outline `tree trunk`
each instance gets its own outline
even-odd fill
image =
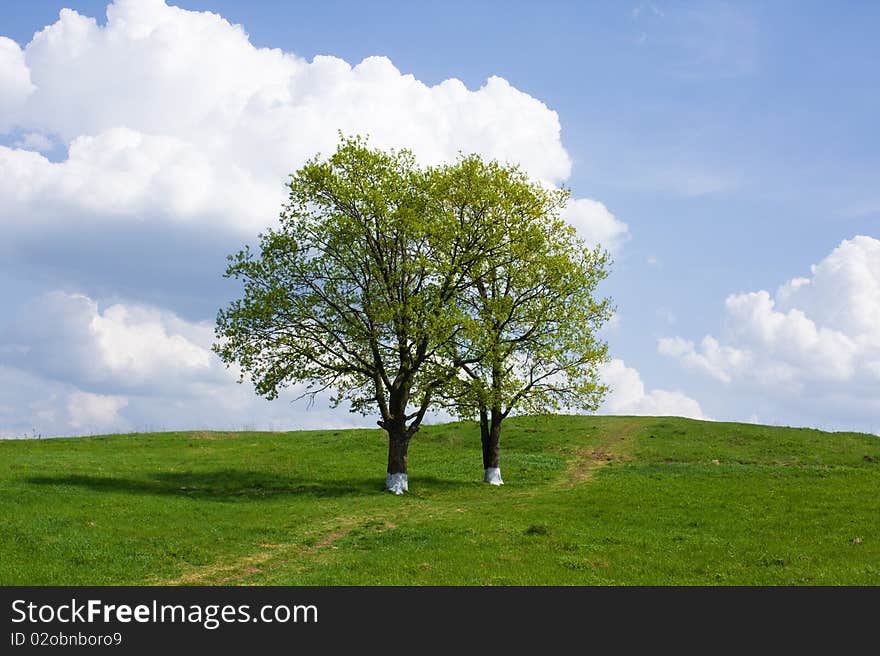
[[[490,428],[488,411],[485,407],[481,407],[480,412],[480,424],[482,451],[484,469],[494,465],[490,464],[491,459],[490,454],[491,453],[490,444]]]
[[[481,420],[481,432],[484,468],[498,468],[500,465],[500,439],[502,422],[502,418],[500,410],[493,408],[491,412],[491,416],[485,424]]]
[[[388,461],[387,470],[387,474],[407,474],[407,455],[409,438],[401,438],[389,435]]]
[[[403,423],[386,428],[389,438],[387,473],[385,487],[394,494],[401,495],[408,491],[407,458],[408,447],[411,436],[406,429]]]
[[[481,435],[484,471],[484,481],[494,485],[503,485],[500,472],[500,439],[503,416],[500,408],[492,408],[490,416],[486,409],[481,409]]]

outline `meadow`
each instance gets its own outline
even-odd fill
[[[383,491],[387,442],[381,430],[338,430],[281,433],[192,431],[0,442],[0,584],[9,585],[271,585],[721,585],[742,584],[795,585],[880,584],[880,438],[869,435],[658,417],[540,416],[509,419],[502,438],[502,487],[483,485],[478,426],[467,422],[422,427],[411,443],[409,455],[410,494],[398,497]]]

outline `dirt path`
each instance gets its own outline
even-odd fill
[[[611,462],[625,457],[625,445],[629,437],[639,428],[645,424],[637,419],[619,426],[616,432],[601,439],[599,444],[579,450],[566,469],[562,482],[565,487],[573,487],[591,479],[597,470]]]
[[[359,516],[343,518],[332,523],[332,528],[324,526],[323,534],[314,544],[307,546],[300,543],[260,543],[261,550],[230,561],[198,567],[177,577],[156,581],[154,585],[234,585],[246,577],[276,566],[289,563],[300,558],[305,558],[331,546],[336,542],[350,534],[354,529],[376,524],[377,518]],[[394,529],[396,525],[386,520],[378,519],[382,530]]]

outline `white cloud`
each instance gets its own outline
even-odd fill
[[[319,56],[310,61],[278,49],[253,47],[243,29],[212,13],[181,10],[158,0],[118,0],[108,7],[105,26],[66,8],[23,49],[6,38],[0,48],[0,133],[13,126],[26,134],[16,148],[0,147],[0,252],[18,271],[39,266],[80,286],[115,273],[103,242],[112,242],[117,261],[137,261],[144,270],[124,294],[159,297],[168,291],[158,287],[165,252],[148,251],[160,244],[187,244],[188,251],[199,251],[221,268],[226,251],[214,253],[219,244],[238,244],[274,223],[286,195],[286,177],[311,156],[334,151],[339,132],[368,134],[379,147],[410,147],[424,163],[451,161],[462,151],[520,163],[528,174],[548,185],[567,179],[572,162],[561,142],[559,116],[542,102],[495,76],[473,91],[454,78],[432,86],[398,70],[386,57],[371,57],[353,66],[337,57]],[[625,239],[628,229],[599,202],[573,198],[567,215],[583,237],[613,249]],[[39,154],[48,134],[69,151],[66,159],[54,162]],[[177,287],[190,285],[190,295],[202,294],[206,275],[182,277]],[[206,239],[192,240],[196,231],[204,231]]]
[[[686,368],[704,373],[723,382],[730,382],[731,378],[730,371],[734,369],[743,369],[749,365],[750,360],[749,353],[730,347],[722,347],[714,337],[706,335],[701,343],[701,351],[695,349],[694,343],[681,337],[661,338],[658,342],[658,350],[661,355],[678,358]]]
[[[239,385],[230,380],[220,383],[182,385],[155,393],[141,389],[129,390],[124,394],[99,394],[83,390],[74,385],[18,368],[0,365],[0,386],[4,391],[0,411],[0,438],[49,437],[129,431],[146,432],[168,430],[298,430],[328,428],[375,427],[375,418],[351,414],[342,409],[330,409],[325,399],[320,399],[311,407],[304,401],[294,402],[295,392],[283,393],[278,400],[270,402],[256,396],[250,384]]]
[[[623,360],[615,358],[601,366],[600,373],[603,382],[612,388],[600,411],[610,414],[660,416],[667,415],[688,417],[698,419],[707,419],[698,402],[679,391],[656,389],[646,391],[645,386],[637,370],[626,366]]]
[[[23,52],[9,39],[0,42],[0,96],[18,99],[6,111],[8,121],[30,131],[57,135],[70,145],[70,159],[59,164],[10,149],[0,150],[0,169],[15,176],[0,188],[0,224],[35,214],[57,215],[59,208],[105,215],[141,217],[150,212],[179,219],[199,214],[213,222],[217,214],[248,233],[272,222],[285,195],[283,185],[287,175],[315,153],[333,151],[338,131],[369,134],[380,147],[410,147],[426,163],[453,160],[460,150],[521,163],[529,174],[547,183],[557,183],[569,176],[572,163],[561,143],[559,117],[543,103],[494,76],[474,92],[453,78],[431,87],[398,70],[386,57],[369,57],[354,67],[336,57],[320,56],[310,62],[282,50],[253,47],[243,29],[212,13],[184,11],[158,0],[119,0],[108,7],[106,26],[65,8],[58,21],[36,34]],[[615,219],[594,210],[603,237]]]
[[[85,429],[91,432],[99,432],[103,430],[107,430],[112,426],[121,426],[121,419],[118,412],[128,404],[128,399],[120,396],[101,395],[78,391],[73,393],[68,397],[67,408],[70,417],[69,422],[72,428],[81,430]]]
[[[60,435],[94,433],[122,430],[126,429],[127,423],[118,413],[129,401],[121,396],[95,394],[84,392],[67,383],[60,383],[21,369],[0,365],[0,386],[3,390],[4,403],[0,407],[0,438],[45,437]]]
[[[71,214],[83,220],[111,222],[123,219],[139,223],[161,216],[175,222],[212,222],[215,229],[222,226],[218,219],[233,227],[254,232],[267,223],[280,207],[279,183],[262,185],[233,162],[213,161],[191,144],[174,137],[145,135],[127,128],[112,128],[97,135],[76,137],[70,142],[67,160],[57,163],[29,150],[12,149],[0,146],[0,224],[6,218],[13,233],[53,225]]]
[[[24,307],[9,329],[0,352],[8,364],[36,372],[62,382],[68,382],[98,391],[110,389],[171,390],[185,383],[214,382],[227,377],[217,358],[210,351],[214,328],[209,323],[189,323],[171,313],[144,306],[118,303],[101,310],[96,301],[84,295],[52,292],[39,297]]]
[[[623,316],[621,312],[617,309],[610,317],[602,329],[604,331],[612,331],[616,330],[620,327],[623,322]]]
[[[792,400],[803,399],[804,409],[845,407],[854,419],[875,416],[880,385],[880,241],[864,235],[843,242],[818,264],[811,267],[811,276],[793,278],[781,286],[774,295],[765,290],[730,295],[726,300],[722,337],[705,336],[699,346],[681,337],[663,338],[658,343],[659,353],[678,359],[683,366],[710,376],[724,383],[760,390],[760,394]]]
[[[13,145],[18,149],[28,150],[38,152],[49,152],[54,148],[54,144],[51,138],[38,132],[28,132]]]
[[[374,418],[350,414],[345,408],[331,409],[325,397],[317,400],[313,408],[304,400],[293,402],[302,391],[299,386],[285,391],[272,403],[256,396],[251,383],[238,384],[238,370],[227,370],[210,348],[214,338],[211,324],[187,321],[169,312],[138,304],[116,303],[103,307],[86,295],[52,291],[26,305],[0,340],[0,389],[4,389],[4,401],[0,406],[0,437],[18,437],[35,432],[47,436],[130,430],[164,430],[194,428],[225,429],[310,429],[326,427],[375,426]]]
[[[25,62],[24,54],[16,42],[6,37],[0,36],[0,133],[8,130],[13,122],[13,117],[21,111],[21,107],[28,96],[35,89],[31,81],[30,72]]]
[[[627,224],[618,219],[600,202],[588,199],[571,199],[563,212],[562,217],[576,228],[578,236],[591,245],[601,244],[605,248],[611,251],[617,250],[628,237],[629,233]]]

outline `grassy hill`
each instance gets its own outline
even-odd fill
[[[608,417],[529,417],[509,420],[502,441],[502,472],[507,485],[497,488],[482,484],[478,429],[469,423],[424,427],[410,446],[410,494],[401,498],[382,492],[386,443],[380,430],[267,433],[180,432],[0,443],[0,584],[880,584],[880,438],[867,435],[662,418]]]

